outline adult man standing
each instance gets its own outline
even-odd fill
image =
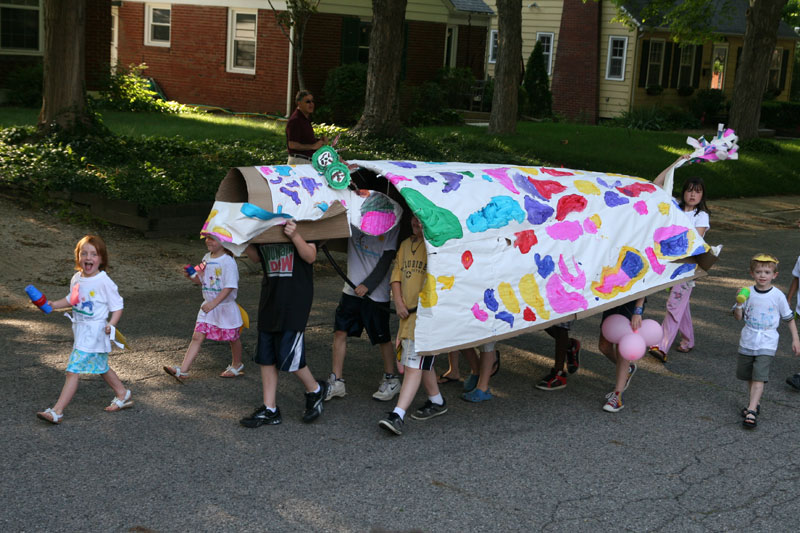
[[[315,107],[314,95],[304,89],[296,94],[296,108],[288,120],[286,127],[286,133],[288,157],[287,164],[291,165],[310,164],[313,153],[318,149],[328,143],[327,137],[316,138],[313,129],[310,119]]]

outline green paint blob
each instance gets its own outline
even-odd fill
[[[454,213],[435,204],[418,191],[410,188],[404,188],[400,191],[413,213],[419,219],[423,226],[423,232],[426,240],[436,247],[442,246],[447,240],[463,238],[463,231],[460,222]]]

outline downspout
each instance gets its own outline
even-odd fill
[[[294,40],[294,28],[293,25],[290,29],[288,64],[287,86],[286,99],[286,117],[290,116],[293,110],[294,105],[293,98],[293,66],[294,56],[292,44]]]

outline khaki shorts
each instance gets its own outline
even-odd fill
[[[753,356],[738,354],[736,375],[738,379],[748,381],[768,382],[770,367],[773,357],[767,355]]]

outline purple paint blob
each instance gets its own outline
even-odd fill
[[[697,265],[693,263],[685,263],[680,266],[670,275],[670,279],[674,279],[679,276],[685,273],[693,271]]]
[[[536,225],[544,224],[553,214],[555,210],[547,204],[541,203],[526,195],[524,198],[524,207],[527,214],[527,219],[529,223]]]
[[[687,254],[689,245],[688,238],[688,231],[660,241],[661,253],[664,256],[678,256]]]
[[[399,167],[409,169],[416,168],[416,165],[413,163],[405,161],[392,161],[388,162]]]
[[[486,289],[484,293],[484,303],[488,309],[494,312],[498,311],[499,305],[494,294],[494,289]]]
[[[294,188],[299,186],[299,183],[295,180],[292,181],[285,184],[288,187],[292,187]]]
[[[616,193],[612,191],[606,191],[604,195],[604,199],[607,206],[614,207],[627,204],[629,203],[629,199],[621,196]]]
[[[540,194],[536,188],[531,182],[528,177],[520,173],[516,173],[513,178],[514,183],[523,191],[544,201],[544,198]]]
[[[313,196],[317,188],[321,188],[321,184],[312,178],[302,177],[301,182],[304,189],[308,192],[310,196],[314,197]]]
[[[633,279],[641,272],[645,265],[642,256],[631,251],[627,251],[622,261],[620,270],[626,274],[629,278]]]
[[[609,189],[621,186],[621,181],[618,180],[611,184],[606,183],[602,178],[596,178],[597,182],[604,187]]]
[[[269,182],[276,185],[282,183],[283,178],[284,177],[278,176],[274,178],[269,180]]]
[[[300,200],[299,196],[296,192],[286,188],[287,187],[280,187],[279,191],[288,196],[293,200],[296,205],[300,205]]]
[[[446,184],[442,190],[443,193],[448,193],[459,189],[461,181],[464,177],[460,174],[449,172],[440,172],[439,174],[443,176],[446,182]]]
[[[507,322],[513,329],[514,319],[514,315],[513,315],[507,311],[502,311],[496,314],[495,313],[495,318]]]
[[[424,175],[420,175],[418,176],[414,176],[415,178],[420,184],[425,185],[436,182],[436,179],[431,176]]]

